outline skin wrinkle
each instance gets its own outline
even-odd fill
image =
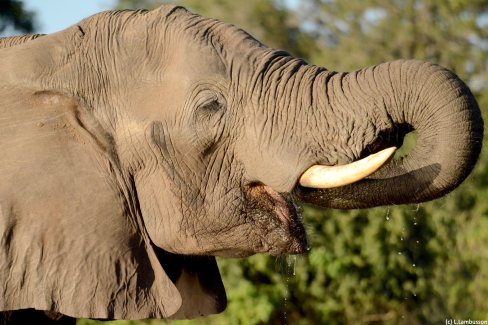
[[[421,99],[424,98],[425,91],[424,90],[426,87],[428,80],[425,80],[423,83],[417,84],[416,85],[417,88],[421,88],[416,92],[418,93],[417,102],[417,103],[421,102]],[[423,114],[429,114],[429,110],[424,109],[422,110],[419,109],[428,106],[426,104],[422,103],[422,106],[424,106],[424,107],[420,107],[420,105],[415,106],[418,107],[416,111],[416,113],[420,113],[419,119],[420,118],[421,120]],[[418,69],[419,73],[421,69],[425,67],[422,66]],[[413,113],[415,117],[417,114]],[[414,80],[418,80],[417,78]]]
[[[286,135],[287,131],[291,135],[295,135],[297,128],[297,123],[299,122],[301,115],[295,116],[293,114],[293,110],[289,110],[292,102],[298,103],[301,97],[299,96],[298,92],[303,91],[302,84],[305,72],[301,67],[301,62],[296,62],[292,67],[291,71],[287,71],[286,76],[288,81],[283,88],[283,94],[280,94],[280,117],[283,119],[275,124],[280,125],[285,125],[285,128],[282,128],[282,133],[278,135],[281,140],[280,147],[285,147],[287,139]],[[303,102],[302,105],[296,105],[303,108]],[[289,98],[285,95],[289,93]]]
[[[345,140],[346,146],[349,147],[354,148],[355,145],[353,140],[354,136],[354,125],[343,122],[342,124],[346,127],[342,130],[347,132],[342,136]],[[341,87],[346,96],[351,93],[350,83],[349,80],[351,75],[347,74],[341,81]],[[351,97],[353,102],[352,105],[348,105],[349,109],[348,111],[344,112],[343,121],[351,120],[352,123],[354,123],[354,118],[348,118],[349,110],[353,110],[358,107],[360,107],[359,103],[355,97]],[[347,92],[346,88],[347,86]]]
[[[43,36],[46,34],[29,34],[25,35],[8,37],[2,37],[0,40],[0,49],[2,48],[6,48],[21,44],[35,39]]]
[[[405,110],[405,103],[407,103],[411,102],[410,98],[410,93],[408,92],[404,92],[399,95],[403,95],[403,98],[399,98],[397,103],[399,110],[400,108],[403,112],[403,116],[405,120],[405,121],[409,121],[413,119],[415,113],[415,109],[410,112]],[[404,72],[403,74],[402,72],[404,69],[404,65],[403,63],[400,67],[399,71],[400,77],[399,75],[398,82],[400,87],[404,87],[408,89],[408,84],[403,82],[405,82]]]
[[[152,146],[150,147],[158,158],[159,164],[162,164],[166,173],[169,177],[170,181],[173,183],[181,182],[183,178],[182,176],[178,174],[177,170],[171,160],[167,159],[164,159],[164,157],[172,157],[173,152],[169,151],[172,149],[172,145],[171,139],[167,136],[168,132],[163,129],[167,128],[163,124],[159,123],[160,124],[153,123],[153,133],[158,137],[153,139],[158,141],[153,143],[152,139],[148,140],[148,143]],[[156,153],[159,152],[159,155]]]
[[[355,147],[356,152],[355,153],[358,157],[362,150],[362,148],[366,147],[366,144],[372,142],[377,136],[377,132],[371,117],[368,110],[364,109],[366,102],[369,107],[373,106],[369,100],[369,96],[363,96],[364,93],[358,91],[358,99],[355,99],[357,110],[360,114],[365,116],[356,119],[353,117],[351,117],[352,124],[351,127],[351,136],[348,144],[351,147]],[[356,75],[361,72],[356,72],[353,79],[351,74],[349,85],[350,89],[350,93],[353,93],[354,89],[361,88],[357,84],[357,80]],[[357,87],[353,89],[350,87],[356,85]],[[363,123],[356,123],[360,121]],[[362,138],[362,141],[358,140]]]
[[[297,113],[299,117],[293,117],[293,120],[301,124],[296,125],[296,130],[306,130],[306,140],[311,139],[310,143],[313,143],[317,150],[314,154],[311,153],[314,149],[309,146],[300,146],[304,152],[300,155],[306,156],[315,155],[316,159],[320,159],[318,152],[327,152],[323,150],[324,143],[329,143],[320,136],[321,132],[311,132],[314,131],[320,130],[325,126],[321,125],[318,125],[317,122],[321,116],[322,109],[319,108],[327,107],[328,103],[321,102],[322,96],[316,96],[315,92],[317,91],[318,80],[321,73],[327,73],[319,69],[315,70],[315,66],[310,70],[304,70],[304,74],[297,88],[301,93],[296,92],[297,99],[301,99]],[[303,118],[303,115],[310,118]]]
[[[313,164],[326,163],[327,157],[321,157],[320,153],[331,152],[328,139],[323,139],[324,136],[320,136],[318,132],[312,132],[315,128],[316,130],[325,129],[330,129],[328,119],[325,115],[323,110],[317,109],[320,107],[329,107],[331,104],[331,100],[329,96],[329,89],[332,87],[326,87],[331,77],[334,73],[330,73],[326,70],[320,70],[315,73],[314,77],[311,81],[311,85],[309,109],[301,108],[299,112],[312,113],[310,117],[306,122],[310,124],[313,127],[300,126],[300,129],[305,129],[307,138],[311,138],[313,143],[317,144],[317,148],[309,148],[309,150],[316,160]],[[320,120],[322,124],[318,125]]]
[[[361,99],[361,103],[367,102],[371,106],[376,108],[370,113],[366,110],[367,116],[369,121],[375,121],[367,126],[373,130],[369,135],[373,134],[373,139],[376,139],[381,131],[385,129],[391,128],[392,124],[391,120],[389,118],[385,119],[382,112],[386,111],[386,104],[382,101],[383,108],[378,107],[378,101],[370,96],[374,96],[374,87],[377,87],[376,79],[372,78],[375,68],[370,69],[361,70],[357,76],[354,80],[356,82],[355,89],[359,90],[361,95],[363,95]],[[365,130],[363,135],[362,135],[365,140],[365,144],[373,140],[367,137],[367,131]],[[360,85],[367,86],[367,91],[366,93]],[[375,86],[371,88],[371,81],[375,82]],[[360,84],[359,79],[363,80]]]
[[[297,133],[300,128],[302,123],[300,109],[303,108],[303,104],[299,105],[298,112],[294,112],[291,106],[293,102],[297,102],[300,98],[298,93],[302,88],[304,80],[303,71],[301,76],[297,73],[289,72],[288,80],[292,80],[283,87],[283,94],[281,94],[280,107],[280,116],[282,119],[281,123],[277,123],[277,125],[284,125],[286,126],[282,129],[280,147],[285,147],[288,140],[286,133],[287,133],[291,136]]]
[[[212,203],[215,205],[219,205],[220,201],[224,199],[231,190],[229,187],[224,184],[222,188],[223,193],[220,195],[215,191],[220,187],[211,185],[213,183],[219,185],[227,179],[229,179],[231,173],[230,166],[224,164],[221,159],[214,159],[213,163],[209,164],[210,168],[206,170],[215,171],[219,172],[216,172],[215,180],[209,176],[204,177],[207,181],[205,187],[205,193],[213,193],[210,199],[206,195],[204,198],[204,206],[208,207],[212,205]],[[222,162],[217,168],[214,164],[217,162]],[[207,215],[212,215],[212,213],[207,213]],[[213,199],[217,196],[217,200]],[[225,149],[220,150],[225,152]],[[224,177],[221,175],[224,174]]]
[[[264,96],[262,95],[268,95],[271,99],[272,95],[270,88],[270,86],[267,82],[268,79],[272,81],[272,78],[266,77],[273,74],[273,68],[278,70],[281,65],[280,56],[284,53],[278,52],[268,54],[269,58],[264,58],[264,65],[256,67],[256,72],[250,78],[252,86],[250,94],[257,94],[256,102],[261,103]],[[265,97],[266,100],[271,100],[267,98],[269,97]]]
[[[347,124],[347,115],[346,111],[340,109],[341,107],[348,108],[350,107],[348,101],[347,96],[345,92],[346,74],[342,73],[337,75],[338,79],[331,79],[332,85],[334,89],[334,102],[330,106],[334,113],[334,116],[338,119],[334,123],[330,125],[332,132],[326,132],[330,135],[328,140],[334,142],[339,154],[340,152],[344,156],[333,159],[330,163],[332,164],[343,163],[353,161],[355,156],[351,150],[354,149],[349,147],[346,142],[348,137],[344,130]],[[337,141],[338,138],[340,142]]]
[[[406,112],[405,118],[409,121],[412,121],[417,111],[419,116],[422,109],[419,105],[419,96],[413,98],[414,93],[413,90],[408,93],[404,99],[404,103],[410,102],[415,109],[410,112]],[[414,68],[406,64],[402,64],[402,70],[407,70],[401,75],[403,76],[402,81],[403,81],[402,86],[406,89],[408,88],[409,80],[408,76],[414,75],[412,79],[416,80],[418,71],[413,69]],[[404,105],[402,108],[406,108]]]
[[[367,131],[368,127],[368,118],[366,114],[364,114],[365,110],[361,109],[365,103],[360,101],[363,98],[356,98],[356,96],[351,96],[353,103],[351,109],[347,111],[344,117],[345,122],[344,123],[348,129],[348,135],[345,135],[347,147],[352,151],[353,159],[354,160],[358,158],[364,145],[365,138],[357,135],[361,132],[366,133],[372,133]],[[351,80],[356,73],[352,74],[347,74],[344,79],[348,78],[346,83],[347,89],[347,93],[352,94],[353,92],[351,86],[354,81]],[[359,121],[362,123],[355,123]],[[349,123],[345,121],[351,121]],[[356,139],[363,139],[361,140]]]
[[[185,201],[185,197],[182,191],[181,191],[177,188],[187,188],[184,186],[178,186],[180,187],[171,186],[173,193],[176,194],[175,192],[179,192],[178,196],[180,197],[180,212],[181,210],[183,215],[188,215],[191,210],[191,207],[194,203],[190,201],[188,204],[184,203]],[[184,229],[189,227],[189,224],[180,224],[180,229]],[[174,174],[176,170],[175,167],[170,167],[171,171]],[[168,138],[169,142],[169,147],[173,147],[172,145],[171,138]],[[179,176],[176,178],[180,181],[184,180],[182,176]],[[174,181],[176,180],[173,175],[173,179],[172,182],[176,182]],[[190,220],[189,215],[186,219],[186,220]],[[185,219],[185,218],[180,221],[184,223]],[[166,155],[167,157],[171,157],[171,153],[170,155]],[[189,197],[194,197],[193,195]],[[197,198],[193,199],[196,200]]]
[[[327,88],[330,88],[332,93],[330,97],[334,99],[331,102],[330,108],[334,115],[336,114],[336,108],[340,106],[338,105],[343,105],[343,103],[339,102],[338,101],[339,97],[335,94],[337,93],[341,93],[341,89],[340,88],[338,92],[337,90],[338,84],[335,80],[339,80],[340,83],[342,78],[342,76],[338,74],[336,79],[334,79],[332,83],[327,85]],[[338,138],[338,126],[334,123],[329,123],[328,126],[328,132],[327,132],[330,138]],[[338,163],[337,158],[331,158],[331,160],[327,162],[330,165],[334,165]],[[338,150],[342,150],[343,148],[339,146],[337,146]]]

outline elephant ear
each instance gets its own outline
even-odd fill
[[[133,186],[118,166],[112,138],[100,126],[82,101],[65,94],[39,90],[38,86],[26,84],[26,78],[15,84],[15,63],[10,71],[5,72],[11,77],[7,83],[4,79],[0,88],[0,259],[0,311],[34,308],[40,310],[50,310],[74,317],[106,319],[129,319],[183,317],[193,317],[221,311],[225,305],[225,294],[214,257],[183,257],[168,254],[154,247],[145,230]],[[28,51],[21,45],[4,51],[19,49],[34,56],[36,46],[49,47],[50,44],[33,44],[49,41],[49,35],[27,43],[33,51]],[[28,75],[24,65],[22,76]]]
[[[176,319],[187,319],[210,314],[222,312],[226,307],[227,302],[224,287],[222,282],[220,276],[216,276],[219,272],[215,258],[210,256],[190,256],[171,254],[157,248],[157,254],[167,274],[175,284],[182,298],[182,305],[176,314],[173,315],[169,318]]]

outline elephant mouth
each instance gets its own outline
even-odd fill
[[[301,217],[290,194],[280,194],[267,185],[254,183],[246,186],[246,206],[247,214],[251,215],[256,228],[262,230],[261,238],[263,251],[271,255],[296,254],[302,254],[308,251],[308,245],[305,230],[301,221]]]
[[[245,186],[246,208],[246,214],[252,217],[252,222],[256,228],[254,232],[261,238],[261,243],[257,251],[265,252],[272,255],[295,254],[307,253],[308,247],[305,231],[291,193],[279,193],[269,186],[261,183],[252,183]],[[298,186],[319,189],[338,187],[354,183],[374,173],[388,162],[392,157],[397,148],[391,147],[349,164],[337,166],[329,166],[315,165],[305,170],[297,181]]]

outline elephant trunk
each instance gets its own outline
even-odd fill
[[[435,199],[453,190],[469,175],[477,160],[482,146],[483,130],[483,122],[477,103],[467,86],[451,72],[439,66],[419,61],[395,61],[347,74],[337,74],[329,78],[325,86],[329,98],[332,88],[336,99],[329,103],[333,110],[342,114],[348,110],[354,116],[362,116],[363,121],[353,120],[354,125],[374,124],[374,136],[370,139],[354,139],[355,143],[362,142],[361,156],[395,145],[400,145],[406,133],[415,130],[417,135],[416,145],[405,157],[393,159],[377,172],[364,179],[349,185],[328,189],[315,189],[300,187],[296,192],[301,200],[324,207],[351,209],[396,204],[417,203]],[[337,107],[338,103],[347,103],[343,107]],[[349,137],[360,137],[355,134]]]

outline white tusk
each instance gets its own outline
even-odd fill
[[[344,186],[358,181],[370,175],[375,172],[384,165],[387,160],[393,155],[396,150],[396,147],[390,147],[362,159],[346,165],[333,166],[317,165],[312,166],[303,173],[299,181],[300,185],[306,187],[323,189]]]

